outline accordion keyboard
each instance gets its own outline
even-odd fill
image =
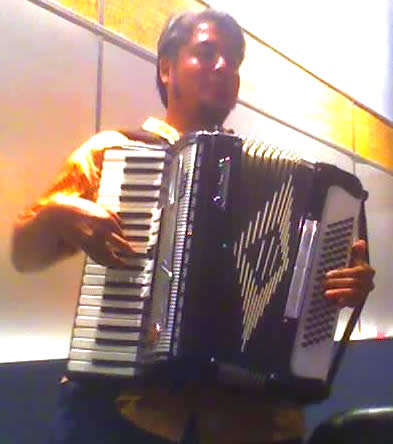
[[[154,265],[154,249],[158,238],[160,219],[160,191],[165,159],[165,150],[141,145],[127,149],[109,149],[105,153],[97,202],[107,209],[119,215],[124,235],[133,247],[135,254],[126,258],[128,267],[123,269],[104,267],[87,258],[83,275],[79,301],[75,318],[68,365],[68,371],[124,376],[131,376],[135,374],[143,341],[143,315],[151,294],[151,284]]]

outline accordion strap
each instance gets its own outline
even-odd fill
[[[356,306],[353,311],[348,322],[342,337],[339,343],[338,348],[332,362],[327,379],[328,384],[330,387],[334,380],[345,351],[348,342],[357,322],[358,322],[360,315],[366,301],[366,298],[362,303]],[[362,200],[359,218],[359,238],[366,240],[366,257],[368,264],[370,261],[368,243],[368,239],[367,224],[365,210],[365,201],[369,195],[365,192]]]

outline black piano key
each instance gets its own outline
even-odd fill
[[[142,329],[140,328],[142,327],[136,327],[116,326],[98,324],[97,329],[101,331],[111,332],[122,333],[140,333]]]
[[[106,367],[115,367],[130,368],[134,368],[138,366],[138,364],[134,361],[118,361],[110,360],[96,359],[92,359],[91,362],[94,365]]]
[[[139,157],[135,156],[135,157],[128,156],[126,157],[125,158],[125,162],[128,163],[161,163],[165,160],[163,158],[157,157],[144,157],[146,156]]]
[[[119,197],[119,201],[122,202],[158,202],[159,199],[157,197],[143,196],[126,196],[120,195]]]
[[[159,168],[145,168],[129,167],[125,167],[123,170],[124,174],[144,174],[142,175],[151,174],[158,174],[162,173],[163,170]]]
[[[140,184],[134,183],[136,184],[122,184],[121,186],[121,190],[128,191],[156,191],[161,189],[160,185],[156,185]]]
[[[107,346],[135,346],[139,345],[140,341],[134,340],[116,339],[96,338],[95,341],[97,344]]]
[[[149,240],[149,236],[145,236],[131,235],[129,236],[125,236],[126,240],[130,241],[141,242],[148,242]]]
[[[143,284],[142,284],[130,282],[119,282],[107,280],[105,284],[106,286],[116,288],[134,288],[138,289],[143,287],[147,285]]]
[[[102,313],[109,314],[143,314],[144,309],[133,308],[113,307],[101,307],[100,309]]]
[[[144,301],[147,299],[145,298],[141,298],[140,296],[130,295],[120,295],[108,293],[104,293],[102,297],[104,300],[113,301],[118,301],[135,302],[139,302]]]

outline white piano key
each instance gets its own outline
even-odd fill
[[[160,158],[151,156],[139,157],[134,157],[128,156],[128,158],[123,160],[115,161],[108,161],[104,160],[103,164],[102,173],[108,173],[108,171],[116,170],[118,175],[124,168],[152,169],[158,169],[163,170],[165,165],[164,159]]]
[[[109,319],[120,319],[133,320],[137,321],[142,322],[142,314],[118,313],[120,312],[112,313],[106,313],[102,311],[100,307],[92,306],[88,306],[80,305],[77,310],[78,316],[83,316],[99,318],[100,320]]]
[[[121,185],[146,185],[160,187],[162,184],[162,174],[157,173],[153,178],[149,177],[147,178],[142,175],[138,175],[128,174],[124,176],[120,174],[116,177],[111,176],[107,176],[101,177],[99,189],[109,186],[113,185],[120,188]]]
[[[75,327],[96,327],[100,326],[123,327],[131,327],[140,328],[142,324],[141,319],[126,319],[104,318],[95,317],[89,316],[77,316],[75,320]]]
[[[128,176],[137,176],[143,179],[150,179],[150,182],[159,178],[162,180],[163,170],[163,163],[136,163],[132,164],[128,163],[122,163],[118,165],[108,165],[108,168],[102,171],[102,176],[105,181],[112,180],[116,180],[115,178],[119,176],[127,177]],[[124,171],[127,167],[128,171]]]
[[[145,267],[143,268],[147,271],[151,269],[152,269],[153,264],[153,260],[148,258],[141,258],[137,256],[132,256],[125,258],[125,259],[128,265],[132,265],[140,267]],[[96,263],[95,261],[88,257],[87,258],[85,269],[89,265],[95,265],[100,266],[102,265]]]
[[[120,352],[136,354],[138,349],[136,345],[112,345],[97,343],[96,339],[76,337],[72,339],[71,348],[93,350],[100,350],[112,352]]]
[[[149,185],[160,186],[162,185],[163,173],[152,173],[150,174],[129,174],[125,175],[119,174],[115,177],[114,175],[106,175],[102,177],[100,183],[99,190],[107,184],[118,186],[132,184]]]
[[[105,276],[98,276],[90,275],[87,275],[83,276],[83,284],[88,285],[97,285],[104,286],[105,282]]]
[[[122,219],[122,224],[125,225],[129,225],[133,224],[144,225],[149,226],[149,231],[153,222],[151,217],[147,218],[137,217],[136,215],[134,216],[130,215],[132,216],[123,216]]]
[[[140,197],[153,199],[158,200],[160,195],[160,190],[134,190],[136,189],[129,190],[125,189],[121,189],[120,185],[116,186],[112,183],[105,186],[100,185],[100,197],[122,196],[133,197]]]
[[[95,295],[97,296],[106,294],[122,296],[138,297],[145,298],[150,295],[150,289],[148,286],[140,288],[127,288],[115,287],[99,285],[83,285],[81,289],[81,293],[88,295]]]
[[[149,280],[151,279],[151,275],[144,270],[121,270],[108,268],[100,265],[92,264],[88,264],[85,268],[85,273],[91,275],[104,276],[108,280],[119,280],[129,282],[129,278],[135,279],[137,278]]]
[[[136,353],[109,352],[97,350],[72,349],[71,349],[70,352],[70,359],[75,360],[85,360],[90,361],[94,359],[115,361],[126,362],[135,362],[136,358]]]
[[[122,149],[109,149],[105,151],[104,156],[104,162],[109,161],[113,161],[124,160],[129,157],[136,157],[134,158],[143,157],[154,157],[158,159],[164,159],[166,156],[166,151],[160,148],[157,148],[157,146],[140,143],[140,144],[135,143],[129,146],[125,145],[120,148]]]
[[[154,202],[126,202],[122,201],[117,197],[104,197],[106,196],[97,198],[97,203],[111,210],[116,212],[123,211],[132,211],[139,210],[148,211],[154,208],[158,208],[159,203],[158,200]]]
[[[143,310],[144,306],[144,301],[131,301],[133,302],[123,301],[110,300],[105,299],[101,296],[90,296],[82,294],[79,301],[79,305],[86,305],[104,307],[123,308],[127,308],[138,309]]]
[[[105,276],[97,275],[85,275],[83,278],[83,284],[88,285],[93,285],[104,286],[106,282],[116,283],[123,284],[128,284],[147,285],[151,283],[152,276],[150,274],[143,276],[133,276],[128,273],[123,274],[121,272],[117,273],[109,273]]]
[[[150,235],[156,235],[159,233],[151,231],[149,226],[149,230],[144,230],[132,228],[131,229],[125,228],[122,229],[124,235],[127,236],[143,236],[147,237]]]
[[[142,336],[140,332],[120,332],[104,330],[100,330],[95,328],[82,328],[77,327],[73,329],[73,337],[106,339],[119,340],[140,341]]]
[[[130,241],[133,248],[135,247],[140,248],[148,248],[152,246],[156,245],[156,244],[158,240],[158,234],[155,235],[151,234],[148,239],[149,240],[140,240],[134,239]]]
[[[109,367],[97,365],[87,361],[83,361],[71,360],[68,364],[68,370],[71,371],[89,373],[94,373],[106,375],[132,376],[136,374],[135,368],[131,367],[123,368],[125,367],[115,367],[113,366]]]

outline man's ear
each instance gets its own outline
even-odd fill
[[[161,57],[159,63],[159,68],[160,78],[162,82],[166,87],[167,85],[169,80],[170,72],[170,60],[166,57]]]

